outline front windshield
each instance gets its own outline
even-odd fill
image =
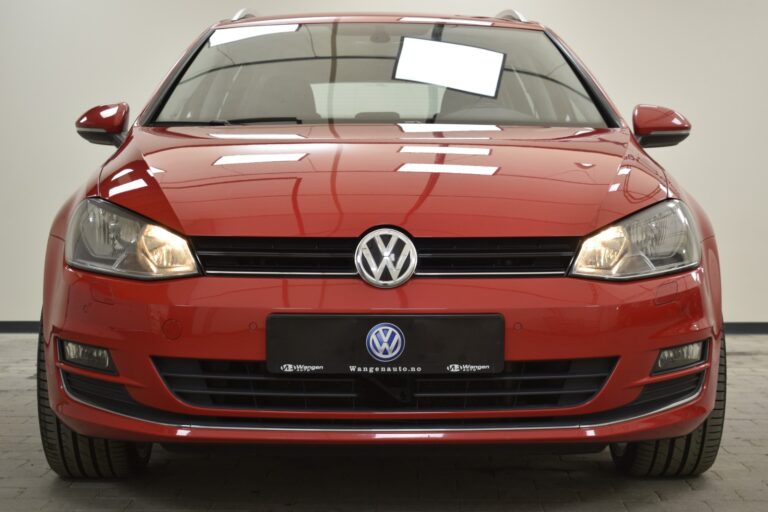
[[[215,30],[199,51],[169,94],[154,120],[155,124],[356,123],[434,123],[606,127],[606,122],[568,62],[545,33],[537,30],[403,22],[399,23],[349,23],[252,25]]]

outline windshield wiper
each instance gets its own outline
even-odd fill
[[[151,122],[151,126],[163,127],[186,126],[225,126],[231,124],[225,120],[192,121],[188,121],[182,120],[180,121],[156,121],[152,123]]]
[[[303,124],[302,120],[295,117],[256,117],[250,118],[231,119],[222,122],[225,124],[233,125],[244,124],[274,123],[284,123]]]
[[[258,117],[256,118],[244,118],[228,120],[207,120],[189,121],[185,120],[175,121],[157,121],[152,125],[159,126],[223,126],[240,125],[266,123],[284,123],[303,124],[302,120],[295,117]]]

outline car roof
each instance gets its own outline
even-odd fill
[[[237,26],[265,25],[291,23],[311,24],[322,23],[419,23],[431,24],[440,23],[452,23],[473,26],[486,26],[529,29],[530,30],[544,30],[543,26],[536,22],[524,21],[517,21],[507,18],[499,18],[493,17],[414,13],[318,13],[313,14],[278,15],[270,16],[249,16],[236,20],[223,20],[215,24],[212,28],[225,28]]]

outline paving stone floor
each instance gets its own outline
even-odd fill
[[[35,337],[30,335],[0,335],[0,512],[43,510],[47,511],[244,510],[273,511],[558,511],[644,511],[705,512],[768,511],[768,336],[730,336],[728,410],[724,444],[715,467],[700,478],[672,480],[635,480],[615,475],[607,452],[588,455],[534,454],[495,448],[420,450],[404,448],[371,449],[305,448],[204,449],[182,454],[169,453],[157,447],[147,474],[137,479],[123,482],[74,482],[61,480],[47,468],[38,438],[34,386]]]

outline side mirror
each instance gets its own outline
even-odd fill
[[[129,108],[128,103],[120,103],[116,104],[104,105],[95,107],[89,110],[78,119],[76,126],[77,133],[86,140],[94,144],[120,146],[124,140],[127,128]]]
[[[689,136],[692,124],[681,114],[668,108],[650,105],[639,105],[634,110],[633,117],[634,133],[640,145],[646,148],[665,147],[677,145]]]

